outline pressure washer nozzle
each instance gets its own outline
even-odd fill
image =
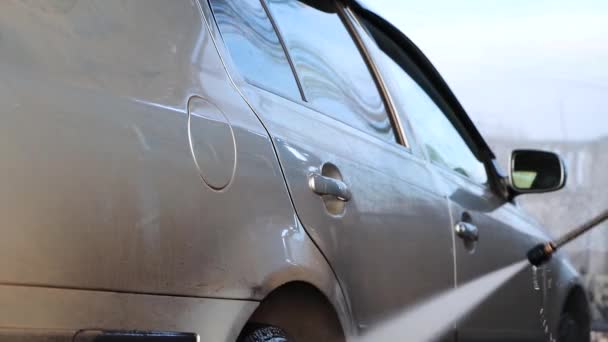
[[[538,267],[544,264],[550,260],[552,256],[556,249],[553,243],[550,242],[545,244],[539,244],[534,247],[528,251],[527,256],[528,259],[531,264]]]
[[[549,261],[553,253],[558,249],[595,227],[597,227],[603,222],[608,220],[608,209],[606,209],[591,220],[572,230],[553,242],[549,242],[545,244],[539,244],[527,252],[527,257],[531,264],[535,266],[539,266]]]

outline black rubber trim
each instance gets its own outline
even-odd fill
[[[165,332],[155,331],[106,331],[84,330],[75,335],[74,342],[195,342],[199,341],[198,335],[193,333]]]

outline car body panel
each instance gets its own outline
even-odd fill
[[[92,329],[191,332],[197,333],[200,337],[200,341],[235,341],[241,326],[254,311],[258,303],[253,301],[227,300],[223,299],[179,297],[122,293],[99,291],[21,286],[12,286],[0,285],[0,300],[3,310],[0,310],[0,338],[7,327],[13,330],[21,330],[21,335],[44,328],[46,336],[56,336],[62,334],[71,338],[65,341],[72,341],[71,336],[79,330]]]
[[[140,293],[149,295],[178,296],[196,304],[204,297],[259,301],[278,286],[293,281],[307,281],[326,295],[342,317],[348,317],[347,307],[330,267],[301,226],[293,210],[272,143],[260,121],[242,99],[224,69],[197,1],[100,1],[2,2],[0,13],[0,104],[2,115],[0,130],[0,153],[3,157],[0,190],[5,195],[0,200],[3,230],[0,246],[0,283],[19,291],[48,287],[74,290],[74,297],[84,291]],[[201,137],[201,122],[190,132],[198,141],[192,144],[188,136],[188,105],[193,96],[204,100],[221,113],[233,134],[234,146],[226,139],[221,143]],[[207,186],[204,174],[214,158],[198,158],[207,164],[197,167],[193,155],[221,149],[235,151],[234,176],[218,180],[224,187],[219,190]],[[110,329],[139,327],[106,319],[91,312],[86,325]],[[57,317],[31,322],[30,328],[54,328],[53,321],[71,310],[56,310]],[[108,310],[126,310],[127,301],[108,302]],[[0,328],[14,325],[4,310]],[[30,304],[24,300],[4,303],[3,308]],[[238,323],[230,329],[240,329],[247,319],[240,313]],[[230,170],[230,162],[210,166]],[[256,305],[246,301],[247,313]],[[165,317],[156,310],[148,314]]]
[[[7,0],[0,5],[0,154],[2,158],[0,210],[3,220],[0,253],[0,329],[50,329],[64,336],[81,329],[143,329],[192,332],[213,341],[233,341],[259,302],[279,286],[299,280],[314,285],[329,299],[349,337],[437,292],[454,287],[454,280],[463,282],[512,260],[533,240],[545,236],[519,215],[520,210],[505,202],[485,219],[501,223],[501,236],[516,240],[508,255],[490,257],[487,265],[457,250],[458,268],[454,269],[452,223],[458,216],[458,207],[472,209],[451,196],[461,188],[485,196],[457,182],[445,183],[425,160],[401,146],[380,141],[329,118],[307,106],[264,91],[246,83],[231,66],[206,1],[105,0],[101,1],[57,0],[43,2]],[[352,189],[353,199],[339,218],[326,213],[322,200],[309,190],[306,177],[327,162],[335,163]],[[554,326],[569,290],[577,284],[576,273],[559,257],[550,263],[555,282],[543,293],[547,320]],[[206,139],[204,126],[214,120],[223,124],[222,139]],[[198,109],[188,110],[194,98],[209,104]],[[188,126],[193,113],[204,120]],[[513,227],[518,234],[507,234],[507,226]],[[448,203],[456,216],[449,216]],[[360,252],[372,246],[373,253]],[[211,116],[204,108],[214,108]]]

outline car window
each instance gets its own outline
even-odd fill
[[[414,131],[418,141],[426,151],[431,161],[482,184],[487,182],[487,174],[484,165],[475,155],[461,134],[462,130],[457,129],[449,114],[441,108],[421,85],[420,77],[402,49],[392,40],[370,23],[363,21],[369,33],[380,49],[380,56],[376,56],[382,76],[385,80],[393,98],[399,115],[402,120],[408,120]]]
[[[294,75],[284,50],[269,18],[260,0],[210,0],[210,4],[222,36],[230,55],[240,72],[247,81],[266,90],[293,98],[301,99],[301,95]]]
[[[288,49],[301,82],[306,100],[314,107],[323,113],[356,128],[385,140],[395,142],[396,138],[388,115],[376,84],[364,59],[340,16],[335,2],[326,0],[267,0],[271,12]]]

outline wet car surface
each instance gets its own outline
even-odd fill
[[[561,160],[552,153],[559,182],[547,182],[540,166],[504,173],[497,167],[492,152],[436,70],[410,40],[383,19],[354,2],[286,1],[72,1],[8,1],[0,5],[0,153],[2,160],[0,265],[0,337],[69,340],[83,330],[82,340],[102,335],[138,338],[122,331],[158,332],[159,341],[180,338],[207,341],[236,341],[242,331],[278,327],[298,341],[341,341],[363,336],[420,302],[456,288],[523,259],[528,248],[548,238],[540,226],[519,209],[512,198],[525,193],[559,190],[566,180]],[[540,340],[556,338],[566,312],[576,327],[589,328],[578,274],[560,254],[539,271],[526,266],[444,334],[445,341]],[[540,159],[539,151],[519,151],[520,155]]]

